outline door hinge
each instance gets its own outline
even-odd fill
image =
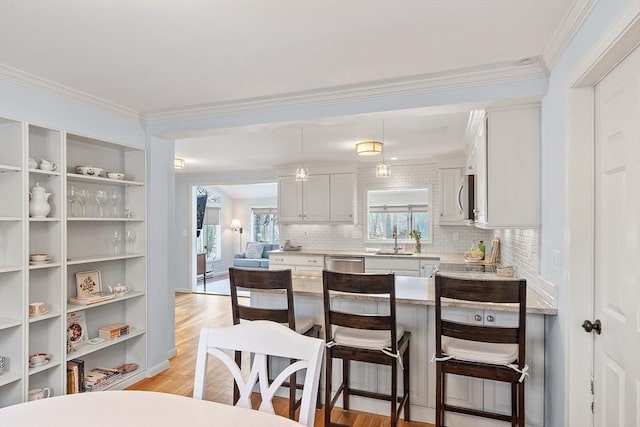
[[[594,403],[592,400],[591,405],[591,412],[594,413]]]
[[[590,387],[591,393],[593,396],[594,392],[594,382],[592,379],[590,382]]]

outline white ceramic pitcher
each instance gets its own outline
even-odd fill
[[[35,185],[31,190],[29,194],[30,195],[29,210],[30,216],[34,218],[44,218],[48,215],[51,210],[51,206],[48,202],[48,199],[51,193],[47,193],[43,187],[40,187],[37,181]]]

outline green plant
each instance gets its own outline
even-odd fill
[[[415,239],[416,242],[420,242],[421,238],[421,234],[420,231],[414,229],[414,230],[411,231],[410,236],[411,238]]]

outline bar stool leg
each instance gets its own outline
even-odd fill
[[[404,368],[403,373],[403,396],[407,396],[404,408],[404,420],[409,423],[411,419],[410,412],[410,391],[409,393],[410,385],[410,349],[409,344],[403,356],[403,364]]]
[[[343,394],[343,410],[349,410],[349,393],[350,389],[349,388],[350,366],[350,360],[342,359],[343,369],[343,383],[344,387],[342,392]]]
[[[324,414],[324,427],[330,427],[331,423],[331,413],[332,407],[331,403],[332,399],[331,395],[332,383],[332,358],[331,349],[327,347],[326,351],[325,370],[325,391]]]

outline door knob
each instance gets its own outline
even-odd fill
[[[599,319],[596,319],[593,323],[589,320],[585,320],[582,325],[582,327],[586,332],[590,333],[595,330],[596,334],[600,335],[602,331],[602,327],[601,323]]]

